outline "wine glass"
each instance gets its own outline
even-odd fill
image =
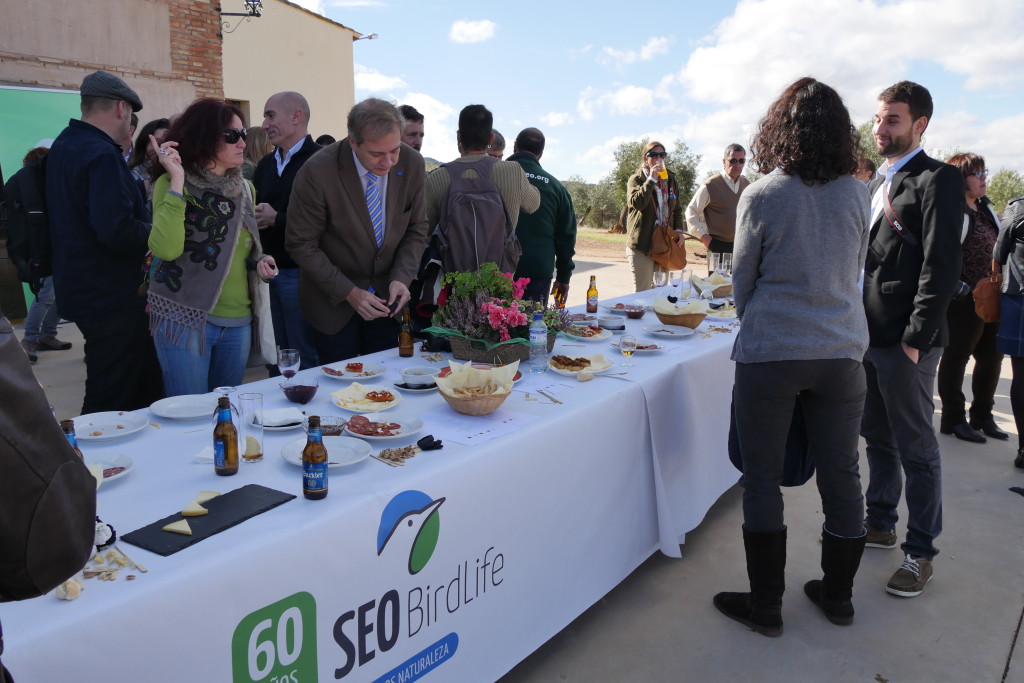
[[[732,253],[723,253],[720,260],[721,272],[722,276],[731,277],[732,273],[733,255]]]
[[[281,374],[285,377],[286,381],[294,377],[299,369],[300,365],[300,354],[298,350],[294,349],[279,349],[278,354],[278,368]]]
[[[689,269],[685,269],[681,271],[679,282],[679,293],[678,295],[680,299],[689,299],[691,295],[692,284],[691,283],[691,274]]]
[[[637,343],[636,337],[632,335],[622,335],[619,340],[619,346],[621,354],[627,359],[622,363],[622,367],[633,367],[633,364],[629,360],[636,351]]]
[[[665,271],[660,269],[653,272],[653,280],[655,288],[661,288],[667,285],[668,277],[668,273]]]
[[[709,272],[708,274],[709,276],[714,273],[719,272],[721,265],[721,254],[717,252],[713,252],[709,254],[710,257],[708,263]]]

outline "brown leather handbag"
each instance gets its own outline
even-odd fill
[[[679,236],[677,232],[665,225],[657,225],[654,230],[648,256],[665,270],[680,270],[686,267],[687,259],[685,246],[679,246],[678,241]]]
[[[976,315],[986,323],[998,322],[1000,318],[1000,294],[1003,277],[994,259],[991,273],[977,283],[973,291]]]

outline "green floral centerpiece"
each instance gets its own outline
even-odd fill
[[[529,359],[529,326],[534,310],[542,310],[549,334],[548,351],[553,345],[555,336],[567,323],[567,312],[563,309],[549,308],[541,309],[540,304],[522,298],[530,278],[514,279],[511,273],[502,273],[494,262],[483,263],[477,272],[447,272],[442,281],[442,290],[438,297],[438,308],[432,319],[432,326],[423,331],[449,338],[455,358],[500,364]]]

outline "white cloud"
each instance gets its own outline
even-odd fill
[[[290,0],[294,3],[308,10],[326,16],[324,4],[322,0]]]
[[[446,161],[457,157],[456,137],[455,132],[457,128],[457,110],[453,107],[446,104],[426,94],[409,92],[398,100],[398,104],[409,104],[413,106],[424,115],[424,139],[422,151],[424,156],[434,158],[441,161]]]
[[[332,7],[336,7],[350,9],[356,8],[379,7],[386,7],[387,3],[377,0],[329,0],[328,4]]]
[[[598,63],[613,66],[623,66],[635,63],[639,61],[651,61],[658,55],[667,53],[671,40],[667,37],[652,37],[638,50],[622,50],[606,46],[601,49],[596,58]]]
[[[494,22],[489,20],[467,20],[458,20],[453,23],[449,33],[449,38],[452,42],[459,43],[474,43],[487,41],[494,37],[498,25]]]
[[[561,126],[573,123],[573,117],[568,112],[549,112],[548,114],[541,116],[540,120],[547,126],[554,127]]]
[[[592,120],[598,114],[638,116],[662,111],[671,106],[671,99],[667,93],[658,90],[630,84],[615,84],[610,88],[603,89],[589,86],[581,92],[577,104],[577,112],[583,120]]]
[[[354,84],[356,90],[367,91],[373,93],[377,93],[385,91],[391,91],[407,87],[406,83],[401,77],[393,76],[389,76],[382,74],[378,71],[360,64],[354,64]]]
[[[959,110],[935,118],[926,130],[923,145],[930,154],[957,150],[977,153],[985,157],[987,167],[994,172],[1003,167],[1020,170],[1024,151],[1024,139],[1009,132],[1024,130],[1024,112],[982,123],[975,114]]]

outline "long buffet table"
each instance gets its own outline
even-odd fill
[[[640,328],[659,324],[653,313],[627,325],[642,344],[656,341],[667,348],[653,355],[635,355],[627,377],[598,377],[587,383],[549,373],[523,381],[553,383],[559,405],[515,390],[490,426],[515,425],[513,432],[469,446],[446,440],[444,449],[420,453],[400,468],[372,460],[330,472],[328,498],[312,502],[301,497],[301,470],[277,456],[283,445],[303,436],[302,430],[265,434],[265,461],[242,465],[237,476],[223,479],[192,457],[210,442],[211,423],[159,419],[139,433],[117,441],[82,445],[87,457],[112,450],[135,460],[130,474],[99,490],[99,515],[123,534],[178,511],[201,490],[229,491],[255,482],[299,497],[166,558],[120,541],[121,548],[150,571],[107,583],[91,578],[78,601],[60,601],[52,595],[0,606],[6,641],[4,661],[18,681],[245,681],[275,683],[337,680],[386,682],[496,680],[617,585],[656,550],[678,558],[685,533],[698,525],[714,501],[739,478],[726,456],[734,329],[728,321],[708,319],[693,336],[680,340],[653,340]],[[432,431],[432,421],[451,412],[437,392],[410,396],[387,413],[421,416],[426,423],[422,434],[386,445],[404,445]],[[344,414],[330,403],[329,393],[343,386],[312,369],[299,374],[319,376],[320,391],[305,409],[308,414]],[[622,359],[608,342],[580,343],[560,338],[554,351],[576,356],[601,352],[616,363]],[[415,512],[424,502],[439,505],[436,544],[419,536]],[[367,358],[387,364],[387,374],[369,385],[398,381],[398,369],[424,360],[399,358],[393,349]],[[265,395],[265,408],[287,406],[275,379],[244,386]],[[381,532],[395,517],[407,511],[380,553]],[[425,566],[413,573],[412,551]]]

